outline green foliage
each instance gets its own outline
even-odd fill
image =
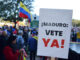
[[[80,20],[73,19],[72,21],[72,25],[75,26],[79,27],[80,25]]]
[[[4,1],[0,1],[0,17],[3,17],[5,19],[3,20],[8,20],[12,21],[12,20],[16,19],[16,15],[19,16],[19,12],[20,2],[21,1],[25,4],[23,5],[26,5],[27,9],[28,8],[31,12],[33,7],[32,4],[33,0],[3,0]],[[17,16],[17,20],[22,20],[22,18],[18,17]],[[16,11],[17,9],[17,13]]]

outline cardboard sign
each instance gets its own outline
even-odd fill
[[[70,39],[71,28],[72,22],[72,10],[65,10],[51,9],[40,9],[40,13],[39,26],[39,31],[38,40],[38,44],[37,55],[40,56],[48,56],[53,57],[66,58],[67,60],[68,56],[69,47]]]

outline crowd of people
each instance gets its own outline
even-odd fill
[[[7,26],[0,27],[0,60],[23,60],[24,56],[27,60],[27,56],[29,55],[30,60],[35,60],[36,55],[37,51],[37,44],[38,36],[37,38],[38,34],[38,30],[36,28],[30,29],[29,27],[25,26],[19,26],[19,28],[11,27],[13,26],[9,26],[5,25]],[[76,42],[80,42],[80,29],[78,28],[74,28],[70,31],[72,32],[71,35],[71,41]],[[41,60],[47,59],[45,57],[41,57],[44,58]]]
[[[36,28],[30,29],[26,26],[22,27],[24,26],[19,26],[21,27],[17,28],[10,26],[2,26],[4,27],[0,27],[0,60],[23,60],[23,55],[25,58],[29,55],[27,54],[29,50],[30,54],[29,52],[30,58],[30,60],[35,60],[37,49],[37,42],[38,36],[37,38],[38,32]],[[27,48],[28,51],[26,51]]]
[[[78,27],[73,27],[71,31],[71,41],[74,42],[80,42],[80,28]]]

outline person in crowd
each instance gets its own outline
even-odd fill
[[[6,45],[6,37],[4,37],[1,33],[0,35],[0,60],[5,60],[5,57],[3,53],[3,50]]]
[[[11,30],[10,27],[8,27],[7,32],[8,38],[11,34]]]
[[[32,37],[29,38],[29,46],[30,56],[30,60],[35,60],[37,49],[37,40],[36,31],[33,31],[32,33]]]
[[[18,31],[17,41],[17,45],[18,49],[24,48],[24,40],[22,36],[23,35],[23,31],[21,30]]]
[[[73,28],[73,39],[76,43],[77,39],[77,30],[78,32],[77,28]]]
[[[77,42],[80,42],[80,30],[78,30],[77,35]]]
[[[18,31],[17,28],[14,28],[13,34],[17,35]]]
[[[29,32],[27,33],[30,35],[28,35],[30,39],[31,35],[31,28],[29,28]]]
[[[2,35],[2,27],[0,27],[0,35]]]
[[[6,32],[4,31],[3,31],[1,36],[6,42],[8,38],[8,37]]]
[[[13,32],[15,29],[14,30],[12,26],[11,25],[9,31],[11,36],[12,34],[13,36]]]
[[[4,49],[3,52],[6,60],[18,60],[18,57],[20,53],[19,52],[17,49],[16,44],[16,36],[10,36],[8,40],[7,45]]]
[[[74,31],[74,29],[72,27],[71,34],[71,40],[69,41],[74,42],[76,42],[77,35],[76,34]]]
[[[25,41],[25,45],[27,48],[28,37],[29,39],[28,32],[28,28],[24,28],[23,33],[24,43]]]

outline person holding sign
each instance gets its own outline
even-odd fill
[[[36,31],[34,31],[32,32],[32,36],[33,37],[29,38],[29,46],[30,56],[30,60],[35,60],[36,53],[37,51],[37,39],[38,39],[36,35]]]

